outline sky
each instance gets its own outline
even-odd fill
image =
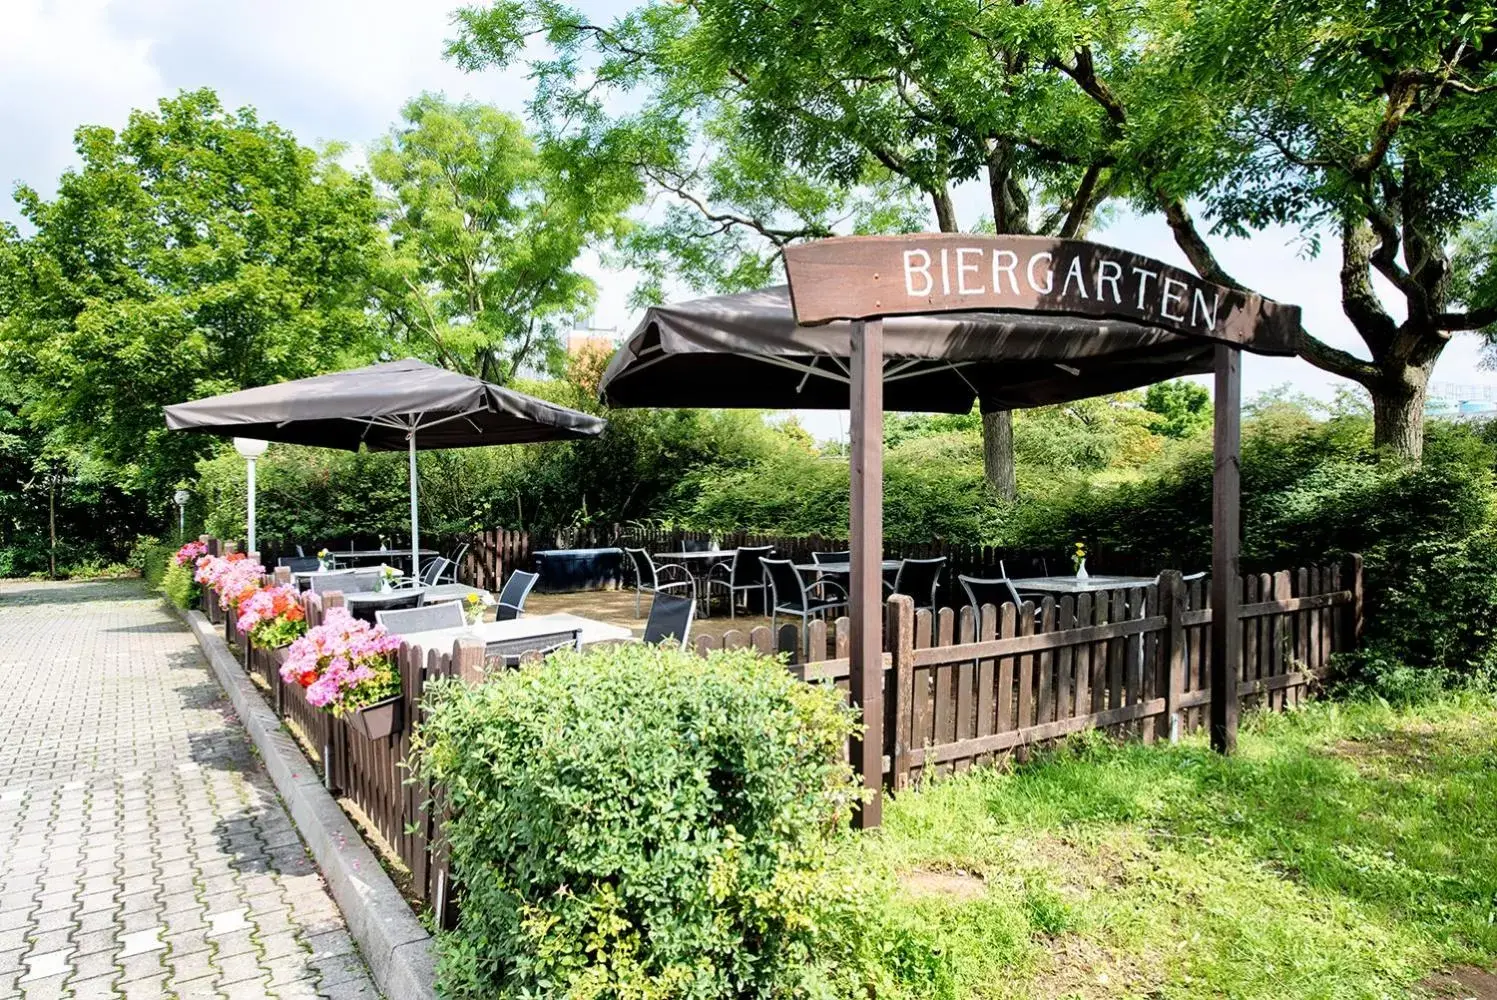
[[[6,189],[21,181],[50,196],[60,173],[75,162],[71,134],[81,123],[121,127],[130,112],[184,89],[212,86],[230,108],[248,104],[310,144],[339,141],[358,149],[390,128],[405,100],[424,91],[441,91],[454,98],[475,98],[522,114],[529,87],[521,71],[466,74],[442,57],[456,0],[195,0],[0,0],[0,163],[0,178]],[[1267,296],[1302,306],[1307,327],[1322,339],[1365,357],[1365,350],[1340,311],[1336,259],[1305,257],[1294,232],[1270,231],[1246,240],[1213,240],[1219,258],[1230,273]],[[1243,367],[1245,397],[1285,383],[1297,391],[1329,400],[1343,382],[1299,360],[1248,356]],[[1091,238],[1187,267],[1161,218],[1123,216]],[[601,288],[593,325],[628,331],[639,318],[626,305],[633,277],[607,271],[592,256],[583,262]],[[1497,372],[1483,368],[1480,340],[1460,335],[1447,348],[1435,372],[1435,382],[1497,386]],[[845,435],[844,416],[810,412],[801,418],[819,438]],[[628,5],[622,0],[576,0],[594,19],[609,19]],[[982,215],[982,193],[976,188],[958,192],[959,208],[968,220]],[[0,218],[16,219],[15,205],[0,198]]]

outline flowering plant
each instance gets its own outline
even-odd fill
[[[248,559],[245,554],[236,552],[223,557],[206,555],[198,559],[194,580],[212,590],[219,596],[219,606],[225,610],[230,609],[260,588],[260,579],[266,572],[262,565]]]
[[[200,558],[207,554],[207,544],[201,541],[191,541],[181,546],[175,554],[174,558],[176,565],[181,566],[195,565]]]
[[[465,618],[469,624],[477,624],[482,618],[484,607],[484,603],[482,598],[477,592],[468,594],[464,600],[464,606]]]
[[[381,565],[380,570],[381,590],[389,590],[394,581],[399,578],[400,574],[396,568],[388,565]]]
[[[288,585],[281,585],[257,590],[239,603],[237,626],[239,632],[247,635],[252,646],[263,649],[276,648],[287,645],[306,633],[307,627],[304,611],[300,603],[296,588]]]
[[[1087,553],[1086,548],[1083,542],[1077,540],[1074,545],[1071,555],[1071,561],[1073,566],[1073,570],[1079,573],[1085,561]]]
[[[400,645],[400,637],[387,632],[383,626],[373,626],[355,618],[344,608],[332,608],[327,611],[323,624],[311,629],[292,643],[281,670],[283,681],[300,684],[305,689],[308,704],[327,710],[339,717],[398,694],[400,683],[393,655]]]

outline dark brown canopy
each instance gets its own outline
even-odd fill
[[[884,408],[904,411],[967,412],[978,399],[985,412],[1049,404],[1134,388],[1173,378],[1212,371],[1213,343],[1126,320],[1031,312],[983,312],[893,316],[884,319]],[[752,292],[712,297],[652,308],[611,362],[601,385],[605,401],[614,406],[649,406],[848,409],[852,322],[840,321],[818,326],[798,326],[786,286]]]
[[[412,445],[423,450],[552,441],[597,436],[606,425],[602,419],[410,358],[250,389],[165,407],[167,428],[349,450],[405,450]]]

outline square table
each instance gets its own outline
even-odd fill
[[[496,622],[486,622],[471,626],[433,630],[408,634],[403,636],[410,644],[446,651],[459,638],[471,637],[487,643],[523,638],[534,635],[544,635],[576,629],[580,631],[583,646],[601,642],[629,640],[633,634],[629,628],[567,613],[552,613]]]

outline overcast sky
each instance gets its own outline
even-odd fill
[[[212,86],[230,108],[250,104],[309,144],[338,140],[359,146],[387,130],[404,100],[427,89],[494,103],[521,113],[528,86],[521,73],[464,74],[442,58],[455,0],[216,0],[0,0],[0,181],[24,182],[50,195],[60,172],[74,162],[71,134],[80,123],[122,126],[129,112],[183,89]],[[1273,298],[1302,305],[1308,327],[1325,340],[1359,354],[1366,353],[1340,312],[1335,259],[1302,257],[1291,234],[1275,232],[1244,241],[1215,241],[1221,262],[1242,281]],[[1247,397],[1279,383],[1328,399],[1338,381],[1300,360],[1248,357],[1243,373]],[[1185,266],[1162,220],[1126,218],[1093,238]],[[1435,381],[1497,385],[1497,374],[1482,367],[1479,339],[1458,336],[1442,357]],[[599,326],[629,328],[636,318],[624,306],[632,280],[600,271],[594,258],[589,263],[602,288],[595,321]],[[832,436],[845,422],[830,413],[807,421],[819,436]],[[578,0],[596,18],[609,18],[626,4]],[[967,220],[982,215],[980,191],[961,192]],[[15,219],[14,204],[0,201],[0,217]]]

